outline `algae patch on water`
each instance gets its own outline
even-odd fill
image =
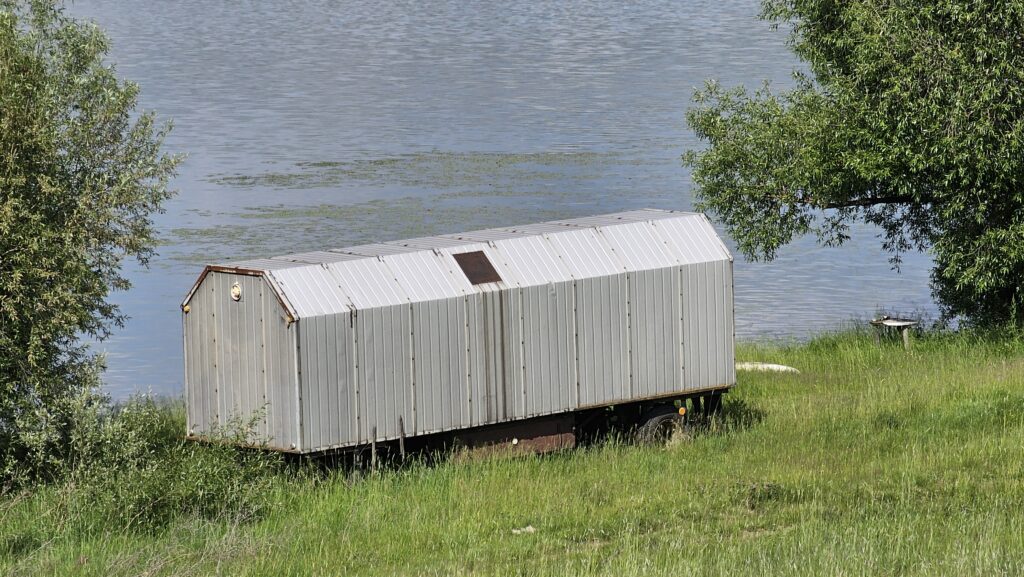
[[[212,185],[261,198],[276,197],[283,201],[270,204],[265,200],[248,203],[237,197],[240,207],[216,212],[195,212],[192,225],[169,230],[169,259],[196,265],[208,262],[260,257],[389,240],[551,220],[630,208],[639,200],[654,197],[646,189],[663,189],[663,181],[655,178],[651,186],[639,186],[624,166],[648,163],[620,153],[584,151],[521,153],[460,153],[432,152],[385,157],[295,163],[285,171],[246,175],[216,175],[207,179]],[[369,193],[372,200],[352,201]],[[327,194],[312,189],[331,189]],[[653,206],[665,202],[645,202]]]
[[[441,189],[488,186],[511,186],[522,187],[524,183],[558,180],[569,176],[575,179],[598,178],[599,174],[593,170],[594,165],[635,164],[640,161],[631,161],[616,153],[588,152],[475,153],[429,152],[374,159],[355,159],[336,161],[312,161],[295,163],[292,170],[251,175],[239,174],[213,174],[208,180],[214,184],[243,188],[259,187],[289,189],[323,188],[352,183],[375,186],[402,186]]]
[[[172,244],[185,249],[167,254],[173,261],[197,264],[341,247],[373,242],[457,232],[472,228],[485,228],[524,222],[555,219],[567,215],[543,207],[520,203],[489,206],[433,198],[409,197],[395,200],[379,200],[349,205],[322,204],[307,206],[276,205],[255,207],[236,213],[220,214],[217,223],[209,226],[172,229],[169,233]]]

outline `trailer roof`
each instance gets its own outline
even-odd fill
[[[421,301],[456,297],[509,286],[525,287],[649,269],[731,259],[731,255],[703,213],[644,209],[603,215],[386,242],[211,265],[206,268],[181,306],[185,306],[208,272],[216,271],[265,276],[292,317],[299,318]],[[475,266],[493,267],[480,277],[494,282],[474,282],[469,278],[480,273],[462,268],[471,262]],[[453,255],[474,252],[483,254],[456,260]]]

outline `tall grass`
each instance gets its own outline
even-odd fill
[[[183,440],[184,408],[181,403],[139,398],[79,421],[75,433],[73,459],[68,459],[51,482],[7,493],[0,503],[0,554],[15,558],[44,550],[56,543],[116,535],[158,534],[170,525],[184,521],[241,522],[257,518],[269,508],[265,493],[277,478],[285,479],[287,468],[277,454],[237,449],[229,443],[203,445]],[[216,432],[227,441],[244,441],[244,428],[238,423],[229,430]]]
[[[0,571],[13,574],[292,575],[596,575],[1009,575],[1024,572],[1024,344],[1019,338],[937,333],[917,339],[908,353],[896,342],[877,344],[866,334],[846,333],[821,337],[803,345],[741,345],[739,359],[795,365],[802,373],[741,373],[719,424],[689,440],[664,447],[641,447],[614,441],[548,456],[448,461],[371,474],[334,473],[318,479],[277,468],[229,479],[261,506],[260,514],[240,517],[229,514],[236,504],[212,511],[181,506],[191,489],[202,495],[202,474],[153,482],[173,486],[175,513],[156,515],[167,523],[126,524],[113,496],[71,507],[67,502],[82,498],[74,487],[52,487],[8,499],[0,508]],[[194,454],[180,453],[176,471],[188,471]],[[231,452],[209,458],[236,460]]]

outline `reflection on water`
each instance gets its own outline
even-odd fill
[[[141,0],[92,0],[71,5],[71,12],[96,20],[111,36],[119,72],[142,85],[142,105],[175,122],[167,149],[189,153],[176,184],[181,193],[156,220],[164,242],[151,270],[130,270],[136,288],[116,297],[133,320],[103,347],[108,352],[110,393],[121,397],[138,390],[177,395],[181,390],[181,332],[177,305],[206,261],[281,253],[644,207],[691,208],[690,179],[678,160],[683,150],[698,145],[682,119],[694,88],[712,76],[727,84],[787,83],[794,60],[785,50],[783,34],[756,20],[758,0],[666,2],[572,2],[391,4],[380,2],[145,2]],[[928,259],[915,254],[906,260],[901,275],[891,271],[872,231],[861,227],[844,249],[824,249],[805,239],[788,248],[771,264],[736,263],[736,308],[738,337],[802,337],[879,309],[934,311],[927,290]]]

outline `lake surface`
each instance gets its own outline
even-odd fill
[[[238,2],[91,0],[73,4],[71,13],[97,21],[113,39],[111,58],[122,75],[142,86],[141,106],[175,122],[166,150],[189,154],[174,184],[180,193],[156,220],[163,243],[149,270],[129,269],[135,288],[114,298],[132,318],[126,327],[99,347],[108,354],[108,391],[118,399],[138,391],[178,396],[182,390],[182,351],[179,303],[205,263],[645,207],[692,209],[691,180],[678,159],[685,150],[699,145],[683,121],[694,90],[710,77],[727,84],[788,86],[795,61],[785,48],[785,34],[756,19],[760,5],[754,0],[662,2],[447,2],[431,3],[242,1]],[[801,338],[883,310],[935,314],[928,287],[929,258],[909,254],[899,274],[891,270],[873,230],[865,227],[843,249],[823,249],[807,238],[789,247],[772,263],[747,263],[738,255],[735,267],[737,333],[739,338]]]

